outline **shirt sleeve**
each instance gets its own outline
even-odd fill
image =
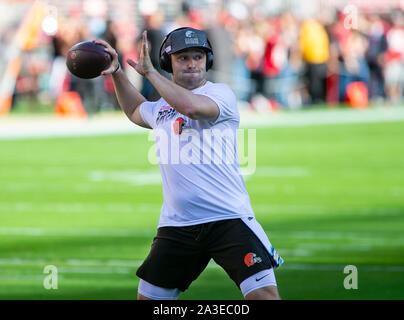
[[[155,107],[155,103],[153,102],[145,101],[147,102],[143,102],[140,106],[140,114],[143,120],[149,127],[154,128],[156,125],[156,120],[154,114]]]
[[[212,124],[216,124],[223,121],[228,120],[232,120],[239,121],[239,114],[237,106],[237,100],[232,90],[225,84],[215,84],[208,89],[208,90],[197,93],[206,96],[213,100],[217,105],[219,109],[219,114],[218,118],[214,121],[210,122]]]

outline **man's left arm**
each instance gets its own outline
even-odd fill
[[[152,83],[159,93],[168,103],[171,106],[179,112],[192,119],[200,119],[215,120],[219,115],[219,109],[217,105],[213,100],[206,96],[196,94],[191,91],[180,86],[159,74],[156,70],[154,70],[146,75],[147,79]]]

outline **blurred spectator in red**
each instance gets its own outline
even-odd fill
[[[251,96],[249,100],[253,99],[254,95],[260,95],[264,96],[265,92],[264,88],[265,78],[263,73],[262,66],[263,59],[265,52],[265,38],[267,30],[267,22],[260,17],[253,20],[252,27],[247,30],[249,34],[247,47],[248,52],[246,60],[246,65],[250,71],[251,77]]]
[[[385,73],[386,91],[388,99],[393,103],[400,102],[403,97],[404,71],[404,21],[403,13],[400,11],[396,11],[391,14],[392,20],[392,26],[387,33],[387,48],[385,63]]]
[[[278,17],[274,18],[271,18],[267,20],[265,35],[264,39],[266,43],[262,66],[262,71],[265,78],[264,83],[264,93],[266,98],[274,100],[277,98],[277,93],[281,89],[277,83],[277,78],[279,75],[286,62],[287,54],[287,49],[281,34],[279,19]]]
[[[336,10],[329,10],[329,17],[328,21],[325,25],[326,30],[329,38],[330,55],[327,64],[326,94],[326,101],[327,105],[337,106],[339,102],[339,75],[340,53],[340,42],[348,35],[348,31],[343,25],[343,19],[341,19],[341,13]]]
[[[277,19],[273,21],[273,28],[268,40],[264,62],[264,73],[267,78],[267,84],[266,89],[269,94],[269,98],[276,100],[281,106],[295,108],[300,107],[303,103],[302,85],[300,76],[302,72],[303,63],[301,53],[298,45],[299,23],[290,12],[284,12]]]

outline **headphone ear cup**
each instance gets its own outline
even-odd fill
[[[165,71],[169,73],[172,73],[172,68],[170,56],[165,52],[164,51],[160,57],[160,62],[159,60],[160,66],[160,68]]]
[[[207,51],[207,56],[206,67],[206,71],[207,71],[212,67],[213,63],[213,59],[214,57],[212,49],[212,46],[209,40],[210,39],[207,39],[207,43],[210,49],[210,50]]]
[[[213,64],[213,53],[209,51],[207,53],[206,69],[207,72],[212,66]]]

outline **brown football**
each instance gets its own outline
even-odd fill
[[[78,43],[71,48],[68,52],[66,59],[66,63],[67,67],[72,74],[80,78],[87,79],[94,78],[100,76],[101,72],[109,67],[111,63],[112,59],[110,54],[104,51],[104,46],[96,44],[91,41],[87,41]]]

